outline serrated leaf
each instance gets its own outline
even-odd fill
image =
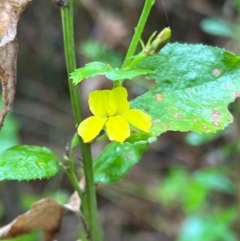
[[[152,72],[152,70],[148,69],[140,69],[142,68],[136,69],[114,69],[112,68],[107,64],[100,62],[91,62],[93,63],[86,64],[86,66],[82,68],[77,69],[72,73],[71,74],[70,78],[72,79],[74,84],[76,84],[80,83],[83,79],[93,77],[99,75],[104,75],[109,79],[114,81],[116,80],[127,79],[131,79],[137,76],[142,75],[148,74]]]
[[[45,147],[25,145],[15,146],[8,149],[0,155],[0,180],[30,180],[37,179],[48,178],[54,175],[58,172],[58,163],[60,163],[59,159],[52,151]]]
[[[70,74],[70,78],[72,79],[74,84],[76,84],[80,83],[83,79],[105,74],[107,71],[111,69],[110,66],[104,63],[100,62],[91,62],[91,63],[84,65],[86,66],[75,70],[74,72]]]
[[[117,181],[124,177],[131,168],[133,166],[138,163],[143,154],[147,149],[148,147],[155,139],[148,138],[150,139],[147,141],[139,141],[132,144],[127,142],[121,145],[119,142],[113,142],[108,145],[99,156],[95,158],[94,163],[94,173],[95,183],[99,182],[109,184]]]
[[[182,131],[194,131],[200,133],[209,133],[224,129],[233,119],[227,108],[228,104],[240,96],[240,57],[222,49],[198,45],[176,44],[169,44],[157,55],[149,57],[139,63],[140,67],[155,70],[155,73],[148,77],[156,79],[156,86],[148,92],[132,101],[132,107],[142,109],[153,117],[153,126],[150,134],[158,135],[169,130]]]

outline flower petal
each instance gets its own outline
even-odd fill
[[[80,135],[85,143],[88,142],[89,142],[95,138],[100,132],[105,124],[107,120],[107,118],[101,118],[93,116],[92,116],[82,121],[84,122],[81,122],[77,129],[78,134]]]
[[[123,87],[117,87],[112,90],[112,95],[114,96],[114,100],[117,105],[117,113],[115,114],[121,114],[126,111],[129,110],[130,106],[130,105],[127,99],[128,94],[126,89]]]
[[[116,100],[115,101],[115,97],[112,89],[111,91],[110,89],[109,93],[108,97],[107,95],[106,103],[105,103],[107,115],[108,117],[113,116],[117,113],[118,108],[118,104]]]
[[[130,131],[129,124],[120,116],[115,116],[109,118],[106,124],[106,131],[108,136],[110,140],[115,141],[122,143],[130,136]]]
[[[121,116],[128,122],[128,123],[146,132],[149,132],[152,125],[152,117],[149,115],[138,109],[131,109],[127,111]]]
[[[101,90],[99,91],[94,91],[89,94],[89,106],[92,113],[96,116],[102,117],[113,116],[116,114],[118,106],[114,96],[112,92],[112,90]]]
[[[89,107],[90,109],[93,114],[94,115],[100,117],[105,117],[107,116],[105,103],[107,102],[108,98],[105,98],[109,95],[110,91],[111,90],[106,90],[102,91],[100,90],[96,90],[98,91],[94,91],[89,94],[89,101],[88,99]]]
[[[127,99],[127,90],[122,87],[118,87],[111,90],[100,90],[94,91],[89,94],[89,98],[88,103],[89,101],[89,107],[93,115],[100,117],[109,117],[121,114],[126,111],[130,109],[130,105]]]

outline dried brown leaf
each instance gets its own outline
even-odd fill
[[[44,233],[45,241],[53,241],[57,233],[59,232],[62,220],[67,211],[70,211],[79,215],[79,211],[81,203],[80,198],[75,191],[71,196],[68,203],[64,205],[57,202],[51,198],[46,198],[34,203],[30,210],[14,219],[13,221],[0,229],[0,240],[17,237],[21,235],[26,234],[36,229],[40,230]],[[85,187],[85,178],[82,178],[79,183],[80,188],[83,190]],[[84,227],[86,231],[87,234],[87,227]],[[85,225],[84,220],[82,220],[84,225]]]
[[[33,205],[29,211],[19,216],[9,224],[1,228],[0,229],[0,240],[9,238],[13,238],[30,232],[35,229],[42,230],[45,236],[45,241],[50,241],[54,240],[55,234],[59,231],[62,219],[64,215],[69,209],[67,205],[63,205],[58,203],[51,198],[45,198],[33,204]]]
[[[14,99],[16,82],[16,68],[17,54],[18,46],[16,37],[17,29],[17,25],[21,12],[30,4],[35,0],[0,0],[0,79],[2,87],[2,93],[3,107],[0,111],[0,130],[3,123],[4,118],[10,109],[10,106]]]

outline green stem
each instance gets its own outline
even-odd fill
[[[123,63],[122,68],[126,67],[132,61],[131,57],[134,56],[135,52],[144,28],[147,20],[150,13],[150,11],[155,2],[155,0],[146,0],[137,26],[135,29],[135,32],[129,47],[128,51],[126,55]]]
[[[78,87],[74,85],[69,77],[72,72],[76,69],[76,63],[75,48],[74,39],[73,16],[73,0],[68,0],[68,3],[66,7],[61,7],[62,22],[64,43],[65,55],[68,77],[69,88],[71,99],[72,106],[76,125],[78,125],[83,119],[82,111]],[[82,153],[84,167],[84,171],[86,182],[86,200],[82,203],[87,205],[87,207],[84,206],[83,209],[87,218],[87,223],[90,229],[91,241],[100,241],[101,239],[100,225],[99,223],[97,206],[96,197],[96,193],[94,181],[93,164],[92,156],[91,151],[91,146],[84,143],[80,137],[79,141]],[[70,172],[74,172],[74,165],[70,163],[71,168]],[[73,185],[75,185],[75,181],[70,179],[72,181],[74,181]],[[73,174],[70,175],[73,177]]]
[[[70,171],[68,172],[67,173],[69,178],[73,186],[78,194],[80,198],[82,203],[83,203],[84,197],[83,194],[82,190],[80,188],[78,180],[75,174],[76,173],[74,173]],[[85,204],[81,204],[83,205]]]
[[[135,27],[135,32],[129,47],[123,63],[122,68],[124,68],[128,66],[131,62],[132,61],[131,57],[134,56],[137,46],[139,42],[144,28],[147,20],[150,13],[150,11],[155,2],[155,0],[145,0],[145,2],[140,18],[136,28]],[[117,87],[122,85],[122,80],[119,80],[114,82],[114,87]]]

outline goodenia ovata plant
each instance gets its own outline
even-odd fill
[[[152,124],[149,135],[135,129],[128,141],[128,138],[123,145],[128,145],[143,141],[148,141],[150,137],[156,137],[167,131],[192,131],[200,133],[213,133],[222,130],[234,119],[228,110],[228,104],[234,101],[240,94],[240,81],[239,77],[240,71],[240,57],[226,50],[215,47],[211,47],[198,44],[196,45],[174,43],[168,44],[158,53],[151,56],[147,56],[136,64],[136,68],[139,70],[143,69],[149,73],[145,75],[147,81],[152,78],[157,82],[154,87],[142,95],[131,101],[131,108],[135,108],[152,117]],[[103,180],[108,180],[107,183],[111,182],[107,176],[116,171],[113,164],[113,160],[119,160],[119,157],[115,157],[113,153],[117,150],[115,145],[109,144],[109,147],[105,149],[112,158],[109,162],[109,169],[106,168],[107,164],[105,162],[106,177],[101,173]],[[74,72],[74,81],[76,84],[77,73],[83,74],[85,66]],[[124,159],[124,153],[121,158],[125,165],[131,165],[128,160]],[[99,161],[100,157],[105,155],[101,154],[97,159]],[[138,153],[138,147],[134,148]],[[113,177],[113,181],[116,181],[116,177]],[[116,129],[116,133],[121,130]],[[110,150],[110,145],[114,147]]]
[[[13,147],[0,155],[0,176],[1,180],[11,179],[28,180],[53,176],[60,170],[65,170],[82,200],[82,208],[85,215],[86,224],[89,229],[91,240],[96,241],[102,240],[97,215],[95,191],[94,183],[101,182],[107,184],[117,181],[124,177],[131,167],[137,164],[150,145],[158,136],[167,131],[192,131],[200,133],[209,133],[224,129],[234,119],[228,110],[228,105],[240,96],[240,57],[226,50],[215,47],[174,43],[166,44],[170,36],[171,32],[169,28],[164,29],[154,40],[152,36],[146,45],[142,44],[142,50],[139,54],[135,53],[137,45],[142,42],[140,38],[154,0],[146,0],[140,19],[123,64],[121,68],[114,68],[107,63],[97,62],[88,63],[85,67],[77,68],[75,58],[73,24],[73,0],[69,0],[66,5],[61,6],[64,37],[65,51],[71,100],[77,129],[70,146],[70,150],[67,154],[67,165],[51,151],[44,147],[24,146]],[[113,84],[113,88],[109,90],[95,90],[89,94],[89,108],[94,115],[85,119],[82,114],[82,104],[79,97],[78,86],[84,79],[104,74]],[[130,80],[140,75],[145,76],[145,82],[155,79],[155,86],[131,101],[127,100],[127,90],[122,86],[125,79]],[[80,143],[84,167],[84,175],[86,180],[85,193],[79,188],[75,170],[74,150]],[[93,161],[91,154],[91,143],[98,140],[98,135],[104,130],[110,142]],[[27,174],[19,173],[19,169],[27,171],[32,168]]]

